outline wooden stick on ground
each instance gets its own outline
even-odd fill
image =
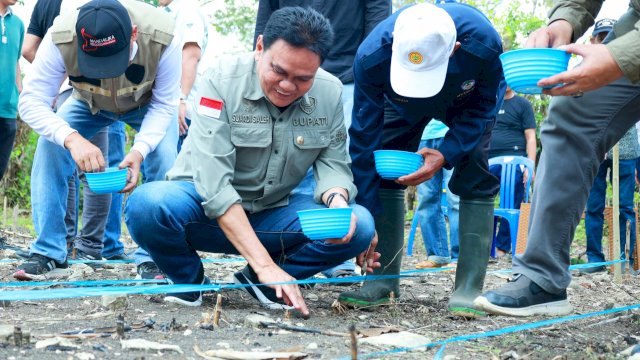
[[[214,311],[213,323],[214,327],[219,327],[219,323],[221,311],[221,306],[222,296],[218,292],[217,296],[216,303]]]
[[[260,325],[265,328],[277,328],[290,331],[319,334],[330,336],[347,337],[350,335],[346,333],[342,333],[328,330],[321,330],[303,327],[285,324],[283,323],[267,322],[261,320]]]
[[[349,329],[351,342],[351,359],[353,360],[357,360],[358,358],[358,350],[357,343],[356,330],[355,325],[352,324]]]
[[[620,227],[619,218],[620,214],[619,205],[619,147],[617,143],[613,148],[613,158],[612,175],[613,179],[612,183],[613,193],[613,254],[612,259],[620,260]],[[614,266],[614,282],[618,283],[622,282],[621,269],[621,264],[617,262]]]

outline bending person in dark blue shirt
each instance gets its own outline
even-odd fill
[[[382,267],[376,271],[376,275],[399,274],[404,240],[403,188],[422,183],[443,167],[455,167],[450,186],[451,191],[460,196],[460,252],[454,292],[449,302],[449,309],[455,314],[468,317],[480,315],[473,307],[473,299],[481,293],[492,239],[493,200],[499,189],[499,181],[489,172],[487,157],[491,131],[505,91],[503,72],[498,57],[502,50],[500,37],[485,16],[475,8],[464,4],[450,3],[434,5],[424,3],[402,9],[378,25],[360,46],[354,64],[355,91],[350,150],[355,183],[358,188],[357,202],[375,213]],[[433,118],[441,119],[450,129],[439,148],[419,150],[426,163],[417,171],[394,181],[381,180],[375,171],[373,150],[390,149],[414,151],[418,146],[423,128]],[[342,293],[339,298],[343,304],[361,306],[385,303],[394,295],[399,296],[399,279],[387,279],[366,282],[360,291]]]

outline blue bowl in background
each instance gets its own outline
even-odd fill
[[[526,94],[542,94],[542,88],[537,86],[537,82],[542,79],[558,74],[567,70],[569,61],[571,54],[559,49],[545,48],[532,48],[530,49],[521,49],[509,51],[500,55],[504,73],[507,84],[516,92]],[[560,85],[560,84],[548,87],[549,88]]]
[[[321,209],[302,210],[297,212],[303,232],[309,239],[313,240],[336,239],[342,238],[348,233],[350,225],[352,208],[319,208]]]
[[[374,152],[375,165],[377,172],[383,179],[390,180],[395,180],[400,177],[417,171],[423,165],[423,157],[419,154],[412,152],[393,150],[378,150]]]
[[[103,172],[85,173],[85,176],[90,189],[97,194],[102,194],[113,193],[121,191],[126,186],[128,168],[120,169],[116,167],[109,167]]]

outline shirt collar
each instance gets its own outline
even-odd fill
[[[137,41],[134,41],[133,44],[129,61],[133,61],[133,60],[137,54],[138,48]]]
[[[10,6],[8,6],[6,11],[5,14],[0,14],[0,16],[4,17],[7,16],[12,15],[12,10]]]

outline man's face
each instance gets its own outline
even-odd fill
[[[168,6],[172,1],[173,0],[158,0],[158,5],[164,7]]]
[[[5,6],[12,6],[16,4],[17,0],[0,0],[0,4],[1,4]]]
[[[313,86],[314,77],[321,63],[320,56],[307,49],[292,47],[285,41],[280,39],[273,43],[269,49],[265,50],[260,35],[256,45],[255,57],[257,64],[257,72],[262,90],[272,104],[279,107],[286,107],[305,94]]]

